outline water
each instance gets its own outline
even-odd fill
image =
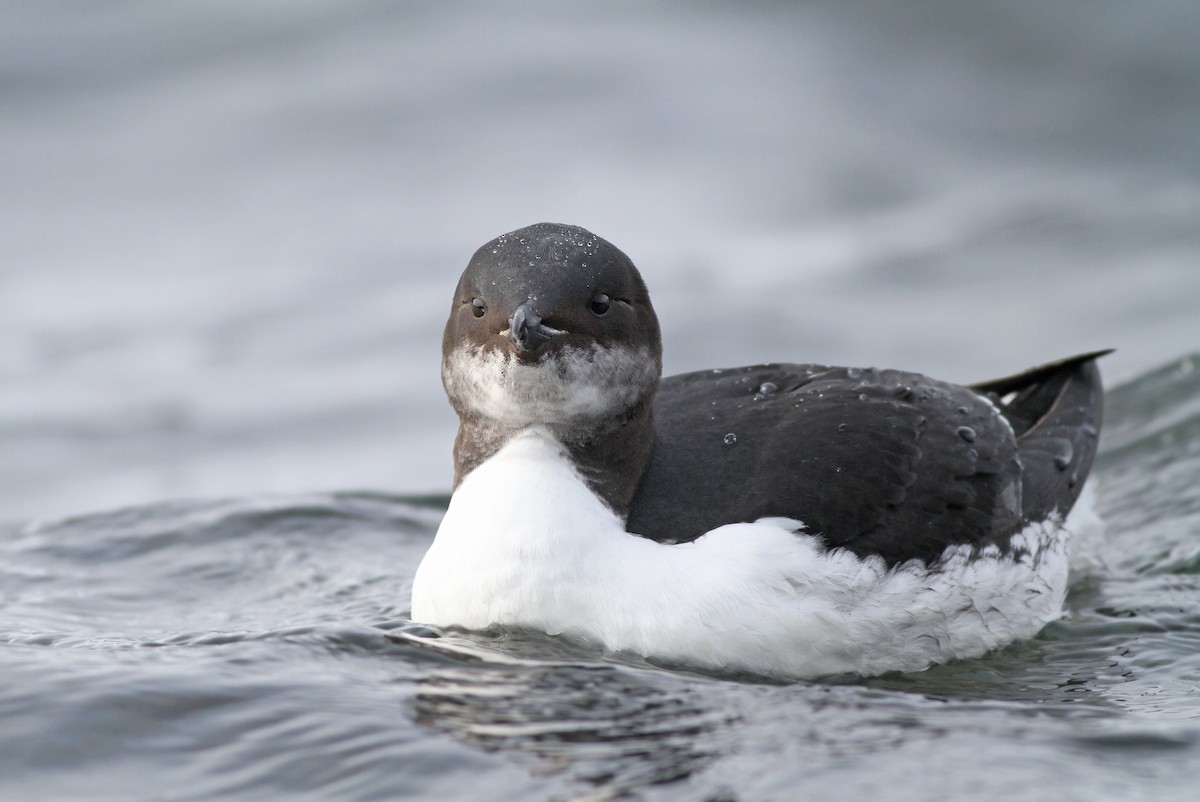
[[[562,3],[421,5],[330,2],[90,3],[0,4],[0,660],[0,799],[794,799],[798,798],[1192,800],[1200,772],[1200,361],[1200,261],[1200,6],[1181,2],[946,3]],[[497,234],[542,219],[582,224],[616,242],[642,267],[663,322],[667,372],[777,359],[907,368],[969,382],[1080,351],[1115,345],[1103,368],[1113,390],[1097,470],[1096,504],[1109,529],[1093,575],[1071,592],[1068,615],[1029,644],[920,674],[784,685],[691,674],[530,634],[434,635],[406,619],[410,578],[446,504],[454,423],[436,380],[440,330],[453,285],[474,248]]]
[[[1200,768],[1200,361],[1200,354],[1139,378],[1112,392],[1108,430],[1096,473],[1096,508],[1108,525],[1108,540],[1094,555],[1102,566],[1070,594],[1067,615],[1036,638],[984,658],[903,675],[789,684],[692,674],[530,633],[455,634],[424,629],[405,618],[411,577],[437,526],[447,499],[348,493],[222,501],[168,502],[38,524],[13,525],[0,534],[0,798],[179,799],[278,798],[317,799],[789,799],[825,796],[895,800],[935,798],[1191,799]]]

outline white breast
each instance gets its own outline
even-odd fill
[[[463,479],[413,583],[412,616],[423,623],[479,629],[494,625],[526,626],[554,634],[566,633],[598,642],[609,648],[711,669],[790,677],[921,669],[944,660],[974,656],[1034,633],[1060,614],[1068,574],[1064,532],[1052,523],[1035,525],[1016,536],[1012,555],[951,548],[933,568],[914,562],[889,570],[880,559],[861,560],[846,551],[825,552],[816,537],[799,533],[800,523],[777,518],[723,526],[688,544],[666,545],[627,533],[621,520],[598,499],[576,473],[561,446],[547,432],[534,428],[520,435]]]

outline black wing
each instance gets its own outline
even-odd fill
[[[843,547],[859,555],[878,554],[891,565],[913,559],[932,561],[951,544],[1004,546],[1026,521],[1049,514],[1046,500],[1057,500],[1060,511],[1070,509],[1090,465],[1099,418],[1099,384],[1090,355],[975,388],[960,387],[908,372],[778,364],[684,374],[664,379],[654,406],[657,441],[628,518],[629,530],[662,541],[690,541],[719,525],[771,516],[796,518],[831,547]],[[1021,468],[1028,448],[1048,453],[1033,472],[1040,483],[1047,464],[1076,481],[1071,489],[1028,492],[1029,470]],[[1093,444],[1066,455],[1064,446],[1050,441],[1069,432]],[[1087,412],[1070,391],[1094,397]],[[1068,469],[1059,469],[1053,457],[1068,457]],[[1015,392],[1018,396],[1005,406],[999,396]],[[1074,416],[1061,415],[1066,395]]]

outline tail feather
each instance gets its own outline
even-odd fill
[[[1103,391],[1096,360],[1112,351],[1104,350],[1080,355],[1035,368],[1017,375],[972,385],[972,389],[992,397],[1014,428],[1023,468],[1022,495],[1022,514],[1025,521],[1040,521],[1056,513],[1065,517],[1078,497],[1094,461],[1103,414]]]

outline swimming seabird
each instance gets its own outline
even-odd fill
[[[669,664],[787,678],[921,669],[945,660],[972,657],[1033,634],[1060,615],[1068,581],[1066,516],[1081,492],[1095,453],[1103,409],[1096,351],[1005,378],[964,387],[904,371],[779,363],[661,377],[660,327],[641,276],[627,256],[604,239],[574,225],[538,224],[501,236],[477,250],[458,283],[443,340],[442,380],[460,424],[454,447],[454,492],[447,512],[413,582],[412,616],[427,624],[477,629],[510,625],[572,636]]]

